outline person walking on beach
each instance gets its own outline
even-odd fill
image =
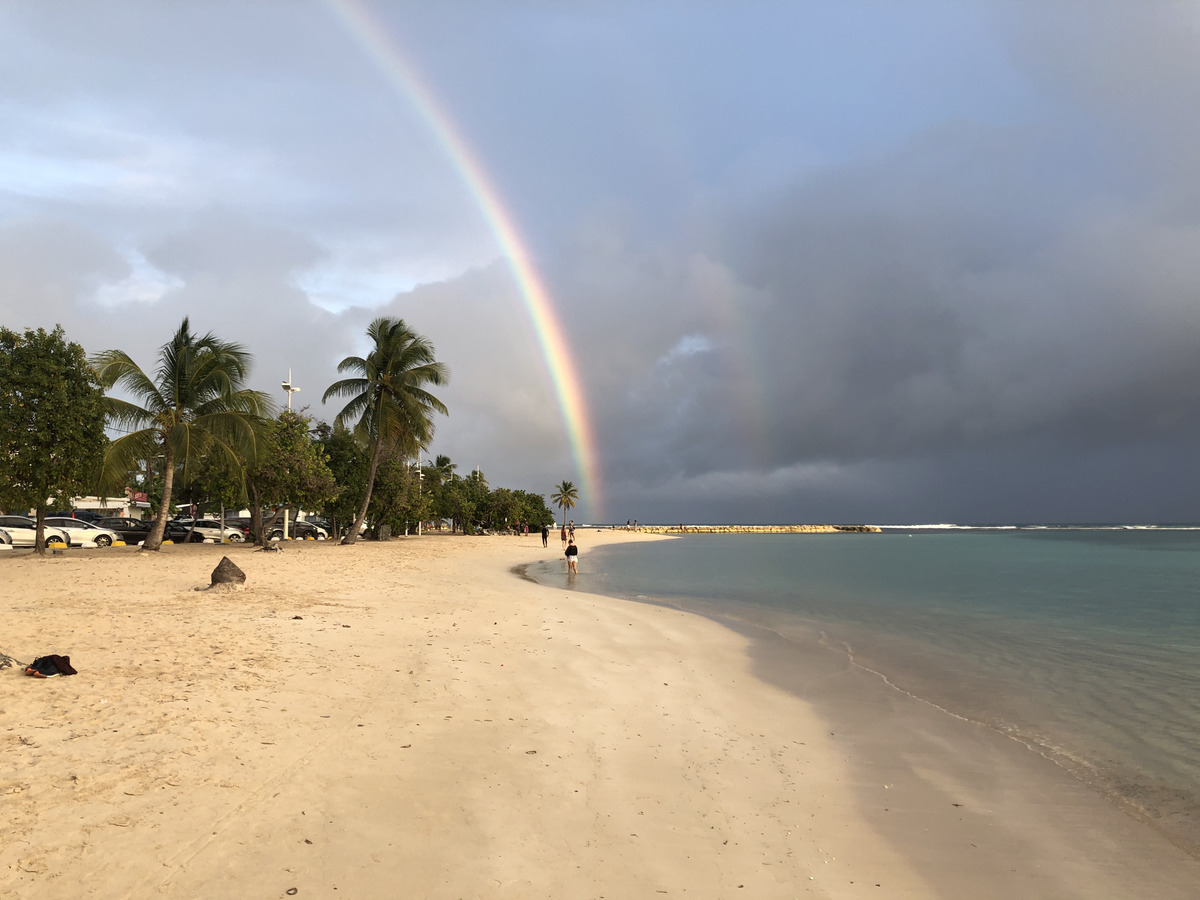
[[[577,568],[578,548],[573,539],[570,539],[565,551],[565,554],[568,566],[568,572],[571,574],[578,574]]]
[[[560,536],[563,548],[565,549],[567,545],[568,537],[566,524],[564,523],[560,530]]]
[[[541,529],[541,535],[543,543],[543,548],[548,547],[548,539],[549,529],[547,525],[543,525]]]
[[[568,526],[568,538],[573,541],[575,536],[575,528],[572,519]]]

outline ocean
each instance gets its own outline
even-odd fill
[[[580,529],[580,575],[570,580],[560,559],[531,565],[525,573],[539,582],[691,610],[741,628],[764,628],[795,642],[796,654],[804,653],[814,635],[902,690],[952,714],[991,727],[1037,750],[1135,815],[1146,819],[1195,855],[1200,849],[1200,527],[1046,527],[974,528],[906,526],[885,529],[883,534],[695,535],[662,542],[617,545],[588,551],[586,529]]]

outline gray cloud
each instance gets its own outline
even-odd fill
[[[883,6],[855,11],[791,4],[712,4],[699,13],[670,4],[387,6],[383,23],[417,63],[494,181],[554,299],[587,393],[607,495],[584,500],[580,515],[665,520],[1186,519],[1197,485],[1200,355],[1200,188],[1193,163],[1200,144],[1193,13],[1183,4],[929,4],[897,18]],[[469,190],[411,104],[322,4],[276,7],[48,3],[0,10],[0,134],[0,321],[11,327],[61,324],[91,351],[119,345],[147,364],[183,315],[256,353],[255,386],[275,393],[289,367],[312,414],[328,420],[338,411],[318,402],[341,357],[363,352],[364,329],[374,315],[401,315],[433,341],[454,375],[441,395],[451,409],[431,448],[501,484],[541,491],[577,472],[550,375],[518,286]]]

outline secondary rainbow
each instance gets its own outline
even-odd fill
[[[601,518],[601,485],[587,403],[563,330],[548,292],[533,265],[523,239],[486,172],[448,114],[444,110],[410,64],[397,43],[389,37],[387,29],[360,0],[326,0],[341,23],[387,79],[414,108],[441,145],[474,200],[510,266],[532,324],[554,389],[580,480],[581,496],[588,502],[593,518]]]

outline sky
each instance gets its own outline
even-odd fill
[[[59,325],[89,352],[123,348],[147,369],[180,321],[244,345],[256,358],[249,383],[285,403],[288,371],[308,416],[331,422],[341,406],[320,401],[342,358],[367,353],[366,326],[377,316],[398,316],[433,343],[452,380],[436,392],[449,409],[422,458],[448,454],[463,473],[479,468],[491,484],[547,495],[564,479],[582,488],[576,522],[1197,522],[1200,510],[1200,6],[1181,2],[962,0],[895,2],[535,0],[177,2],[2,0],[0,25],[0,324],[13,329]]]

